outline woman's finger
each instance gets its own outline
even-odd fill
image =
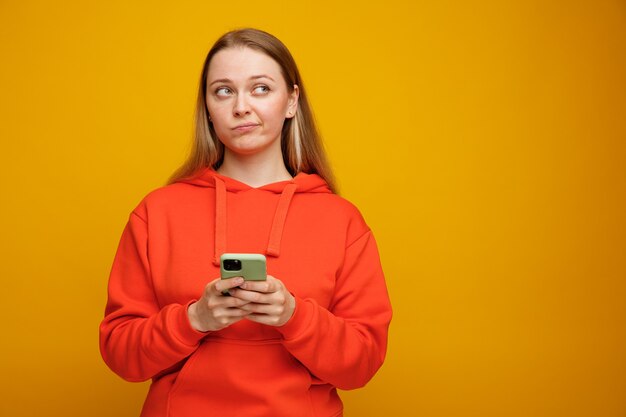
[[[269,304],[273,302],[272,293],[268,294],[261,292],[255,291],[251,291],[240,288],[230,289],[231,296],[238,299],[248,302],[264,304]]]
[[[275,278],[271,276],[267,276],[267,279],[264,281],[245,281],[240,287],[245,290],[254,291],[262,293],[272,293],[278,291],[282,286],[281,282]]]
[[[220,293],[220,295],[223,291],[240,286],[245,280],[241,277],[233,277],[235,278],[223,279],[218,279],[213,286],[215,292]]]
[[[230,296],[232,297],[222,297],[222,301],[221,299],[222,305],[226,308],[239,308],[251,302],[240,298],[234,297]],[[237,291],[232,289],[231,289],[230,292]]]
[[[258,314],[271,315],[279,315],[283,313],[284,309],[283,305],[273,304],[267,304],[250,303],[243,305],[240,309],[250,313]]]

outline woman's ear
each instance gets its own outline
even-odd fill
[[[298,85],[294,84],[293,89],[291,93],[288,101],[288,105],[287,109],[286,118],[291,118],[295,116],[297,109],[298,105],[299,91]]]

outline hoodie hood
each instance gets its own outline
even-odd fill
[[[295,194],[302,193],[320,193],[331,194],[332,192],[325,181],[317,174],[298,173],[293,179],[269,184],[255,188],[229,177],[221,175],[211,168],[205,168],[192,177],[179,180],[175,182],[190,184],[196,186],[215,189],[215,230],[214,237],[215,241],[213,262],[217,267],[220,262],[220,256],[226,251],[226,222],[227,210],[226,197],[227,193],[236,193],[254,190],[264,191],[277,194],[279,199],[276,207],[265,254],[277,258],[280,254],[280,246],[285,222],[291,202]]]

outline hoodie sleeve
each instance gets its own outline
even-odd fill
[[[196,350],[202,337],[206,335],[193,329],[188,321],[187,310],[188,305],[172,304],[160,308],[153,291],[148,253],[148,228],[145,220],[133,211],[123,231],[110,273],[108,288],[108,298],[105,310],[105,316],[100,325],[100,351],[105,362],[113,371],[128,381],[143,381],[176,364]]]
[[[371,379],[382,364],[386,353],[388,329],[392,314],[392,310],[374,237],[369,229],[346,247],[343,266],[338,274],[333,301],[328,310],[321,306],[313,299],[296,297],[296,308],[292,317],[286,324],[278,328],[284,338],[284,346],[301,362],[305,365],[314,376],[341,389],[347,390],[362,387]]]

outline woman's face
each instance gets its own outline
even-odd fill
[[[281,72],[279,64],[266,54],[252,48],[225,48],[214,55],[209,65],[207,79],[207,94],[206,99],[207,107],[214,128],[219,139],[229,151],[239,154],[253,154],[270,148],[280,150],[280,142],[281,132],[285,119],[294,116],[297,107],[298,91],[297,85],[291,94],[287,89],[286,82]]]

